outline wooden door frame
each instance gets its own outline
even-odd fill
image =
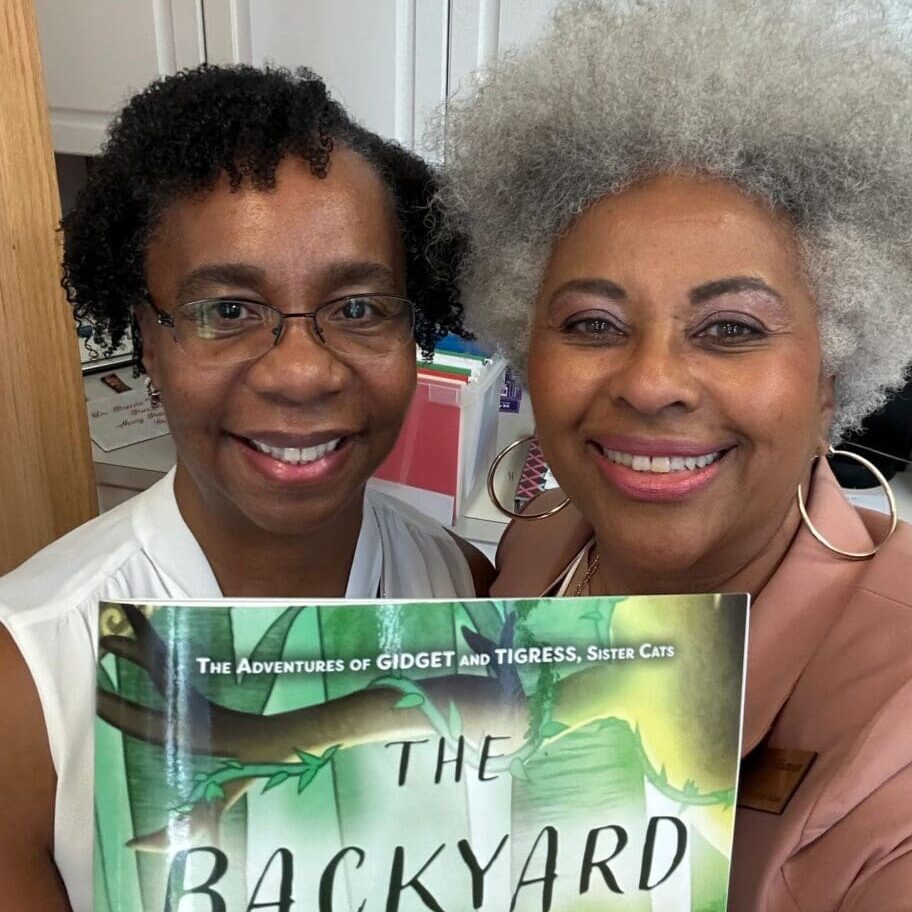
[[[45,545],[98,513],[79,354],[73,320],[59,282],[59,199],[33,0],[4,0],[0,7],[0,573],[9,571]]]

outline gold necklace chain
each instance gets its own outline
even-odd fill
[[[597,552],[594,559],[589,566],[585,574],[582,579],[576,587],[574,591],[574,597],[579,597],[588,586],[592,578],[599,568],[600,562],[600,556]]]

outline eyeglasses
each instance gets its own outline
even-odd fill
[[[295,318],[312,319],[315,337],[337,354],[359,356],[383,356],[402,348],[413,338],[415,318],[414,305],[404,297],[379,293],[364,293],[331,300],[308,312],[286,313],[269,304],[241,299],[215,298],[181,304],[170,314],[150,303],[160,325],[170,327],[175,341],[182,351],[199,363],[229,363],[253,360],[265,354],[281,340],[286,321]]]

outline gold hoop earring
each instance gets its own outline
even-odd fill
[[[527,435],[511,443],[496,455],[492,463],[487,476],[487,490],[490,500],[499,511],[512,519],[525,520],[539,520],[553,515],[565,508],[571,500],[567,497],[555,507],[537,514],[529,514],[512,511],[503,506],[496,494],[494,486],[494,480],[497,469],[505,457],[516,448],[535,439],[535,435]]]
[[[143,379],[149,400],[153,408],[157,408],[161,406],[161,390],[153,385],[151,377],[147,374]]]
[[[837,450],[830,446],[825,456],[841,455],[856,460],[871,472],[884,490],[889,503],[891,522],[890,527],[883,541],[870,550],[861,552],[852,552],[841,549],[835,546],[826,539],[812,523],[807,513],[801,486],[798,486],[797,495],[798,506],[803,522],[814,537],[825,547],[834,553],[851,560],[864,560],[872,558],[888,540],[893,533],[898,523],[898,514],[894,495],[887,480],[877,467],[865,458],[854,452],[843,450]],[[815,454],[812,463],[822,455]]]

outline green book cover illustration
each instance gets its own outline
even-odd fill
[[[563,599],[339,602],[106,603],[101,605],[96,734],[94,905],[96,912],[469,912],[563,912],[589,910],[721,912],[726,909],[739,759],[748,607],[746,595],[690,595]]]

